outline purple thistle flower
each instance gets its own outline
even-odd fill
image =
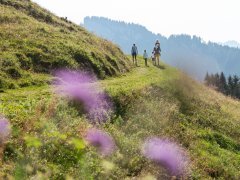
[[[184,151],[181,147],[174,143],[169,141],[170,140],[165,140],[157,138],[150,138],[144,143],[143,148],[143,152],[144,156],[163,166],[169,171],[171,175],[178,176],[182,175],[186,172],[188,163],[188,159],[185,152]]]
[[[65,70],[61,70],[56,73],[56,76],[60,78],[59,79],[56,85],[59,85],[61,88],[56,91],[60,93],[68,96],[75,100],[82,102],[86,111],[87,111],[89,119],[91,119],[94,123],[99,122],[97,123],[105,122],[108,118],[112,110],[112,104],[110,100],[107,95],[103,92],[99,85],[95,76],[85,72],[69,71]]]
[[[10,135],[11,131],[11,129],[9,121],[4,117],[0,115],[0,146],[2,146],[8,139]]]
[[[89,129],[86,136],[86,141],[91,145],[97,147],[100,153],[104,156],[106,156],[112,154],[115,148],[115,144],[113,138],[105,132],[102,131],[97,129]]]
[[[95,103],[92,104],[89,109],[88,116],[93,122],[99,122],[97,123],[106,122],[108,118],[109,119],[110,116],[113,110],[112,110],[113,105],[111,101],[109,96],[105,93],[103,92],[101,92],[96,95],[98,96],[95,96]]]

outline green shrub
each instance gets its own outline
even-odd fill
[[[2,62],[2,67],[7,67],[16,66],[16,61],[15,61],[12,59],[3,59]]]
[[[18,79],[22,77],[22,75],[19,69],[18,69],[14,67],[10,67],[6,69],[5,72],[9,75],[10,75],[11,78]]]
[[[25,54],[17,53],[16,55],[20,63],[20,67],[25,70],[28,70],[32,68],[32,63],[29,59]]]
[[[238,144],[231,139],[232,138],[227,137],[222,134],[218,133],[214,133],[213,136],[213,138],[221,148],[226,149],[231,151],[240,152],[240,144]]]
[[[17,89],[18,87],[19,86],[14,83],[12,81],[10,84],[9,82],[8,88],[11,89]]]
[[[52,16],[48,14],[47,14],[45,18],[45,21],[48,23],[53,23],[54,22]]]
[[[0,89],[3,89],[7,87],[7,83],[6,85],[7,82],[1,77],[0,78]]]

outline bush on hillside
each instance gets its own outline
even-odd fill
[[[7,55],[2,58],[0,58],[0,60],[1,64],[0,62],[1,67],[5,68],[8,67],[17,67],[18,65],[18,64],[17,60],[15,56],[10,56],[12,55],[9,56]]]
[[[50,15],[46,15],[45,17],[45,21],[48,23],[53,23],[54,22],[52,16]]]
[[[10,17],[5,15],[1,15],[0,18],[0,24],[9,23],[20,23],[21,21],[20,17]]]
[[[32,52],[26,54],[27,57],[31,59],[33,66],[33,70],[36,72],[45,72],[45,73],[49,72],[49,68],[51,67],[51,63],[47,62],[48,61],[43,61],[43,59],[47,59],[47,58],[44,53],[39,49],[37,49]]]
[[[22,75],[20,71],[18,71],[20,70],[14,67],[11,67],[5,70],[5,71],[9,76],[10,74],[11,78],[18,79],[22,77]]]
[[[29,57],[28,59],[25,54],[17,53],[16,55],[20,63],[20,67],[25,70],[28,70],[32,68],[32,64],[30,60],[29,61]]]
[[[6,88],[6,84],[5,80],[1,77],[0,78],[0,89]]]
[[[73,56],[73,57],[76,61],[78,63],[82,65],[83,69],[92,70],[93,70],[95,74],[97,74],[98,77],[100,77],[100,73],[101,75],[99,67],[94,63],[93,64],[92,60],[87,52],[81,51],[83,50],[79,50],[75,52]]]
[[[36,19],[41,20],[47,23],[51,23],[50,24],[54,22],[54,21],[51,15],[47,14],[44,13],[40,11],[35,8],[34,9],[31,5],[29,6],[28,7],[28,14]]]
[[[67,68],[68,67],[69,68],[73,68],[71,64],[67,59],[61,58],[60,59],[56,59],[58,60],[52,62],[52,69],[56,69]]]

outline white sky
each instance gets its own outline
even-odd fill
[[[196,35],[201,37],[206,41],[210,40],[216,42],[224,42],[230,40],[235,40],[240,42],[240,0],[148,0],[144,1],[136,0],[32,0],[51,11],[55,14],[62,17],[67,17],[74,22],[78,24],[82,23],[85,16],[101,16],[116,20],[121,20],[127,22],[137,23],[147,27],[151,31],[155,33],[159,33],[166,36],[173,34],[182,34]]]

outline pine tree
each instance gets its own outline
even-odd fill
[[[236,96],[239,100],[240,98],[240,81],[237,86],[237,92]]]
[[[228,89],[227,94],[231,96],[233,95],[233,79],[231,75],[228,77],[228,82],[227,86],[228,84]]]
[[[238,96],[239,92],[238,93],[239,89],[239,80],[238,76],[234,75],[233,80],[233,96],[236,97]]]
[[[236,98],[240,99],[240,77],[236,76],[238,75],[231,76],[230,74],[226,80],[226,78],[223,72],[221,72],[220,76],[218,73],[214,74],[210,74],[209,76],[208,72],[205,77],[205,83],[207,86],[211,86],[218,91],[226,95],[229,95]]]
[[[207,86],[210,86],[211,84],[210,79],[210,75],[209,77],[208,71],[205,77],[204,82]]]
[[[216,88],[218,91],[220,88],[220,77],[218,73],[217,72],[214,76],[214,80],[213,84]]]
[[[227,94],[227,84],[225,76],[223,72],[221,72],[219,80],[219,86],[218,84],[219,90],[219,91],[225,94]]]

